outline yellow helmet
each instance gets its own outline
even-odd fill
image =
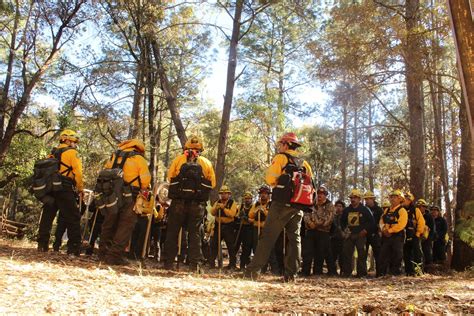
[[[227,185],[224,185],[220,188],[219,193],[219,194],[226,193],[231,193],[231,191]]]
[[[141,140],[137,139],[128,139],[130,140],[126,140],[120,143],[118,146],[121,150],[124,150],[128,148],[133,148],[137,151],[143,154],[145,151],[145,146],[143,142]]]
[[[188,138],[184,146],[184,149],[196,149],[202,151],[205,150],[201,141],[198,136],[192,135]]]
[[[410,200],[410,201],[414,201],[415,199],[414,195],[410,192],[405,192],[404,194],[404,198]]]
[[[416,205],[418,206],[422,206],[427,207],[428,205],[428,203],[423,199],[419,199],[418,201],[417,199]]]
[[[250,191],[246,191],[242,196],[244,199],[249,198],[251,198],[252,200],[253,196],[252,193]]]
[[[404,198],[404,197],[403,193],[399,190],[394,190],[388,195],[391,196],[397,196],[403,198]]]
[[[60,142],[63,142],[67,140],[77,143],[79,142],[79,137],[78,137],[76,132],[70,129],[66,129],[62,131],[60,135]]]
[[[370,198],[374,198],[375,200],[375,196],[373,192],[369,190],[370,191],[366,191],[364,195],[364,197],[365,199]]]
[[[356,189],[352,189],[350,193],[349,197],[357,197],[362,198],[362,194],[360,190]]]

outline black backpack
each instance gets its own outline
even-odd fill
[[[181,166],[179,174],[175,177],[171,179],[168,194],[169,199],[182,199],[187,200],[208,201],[211,188],[212,190],[211,182],[204,177],[201,165],[196,162],[188,161]]]
[[[46,158],[35,162],[34,167],[34,172],[32,178],[32,186],[31,186],[34,196],[41,201],[45,198],[45,196],[53,192],[63,190],[63,180],[72,171],[72,167],[67,165],[61,161],[61,157],[64,152],[74,148],[70,147],[66,147],[62,148],[53,148],[51,154],[53,157]],[[67,168],[63,172],[59,173],[61,164]],[[71,183],[74,180],[70,179]]]
[[[130,184],[136,180],[140,180],[139,176],[127,183],[123,180],[123,168],[127,159],[136,155],[140,155],[139,153],[134,151],[126,152],[118,149],[114,154],[115,158],[112,167],[109,169],[104,169],[99,172],[95,188],[95,200],[97,209],[101,211],[104,216],[107,213],[117,213],[125,205],[133,203],[132,192]],[[122,158],[120,164],[118,164],[118,157]]]

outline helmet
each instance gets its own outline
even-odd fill
[[[423,199],[419,199],[418,201],[417,199],[416,205],[418,206],[422,206],[426,207],[428,206],[427,202]]]
[[[301,142],[298,139],[295,133],[291,132],[287,133],[286,133],[282,136],[281,137],[278,142],[283,143],[287,143],[297,145],[295,146],[299,147],[301,146]]]
[[[258,189],[258,193],[261,194],[263,192],[268,192],[266,193],[270,194],[272,193],[272,189],[267,185],[263,185]]]
[[[321,192],[325,194],[326,195],[328,195],[328,191],[326,187],[323,185],[322,185],[318,187],[317,192],[317,193]]]
[[[364,195],[364,198],[375,198],[375,196],[373,192],[369,190],[370,191],[366,191]]]
[[[79,137],[78,137],[76,132],[70,129],[66,129],[62,131],[60,135],[60,142],[63,142],[67,140],[77,143],[79,142]]]
[[[252,193],[250,191],[247,191],[241,196],[245,199],[249,198],[252,199],[253,197]]]
[[[143,154],[145,151],[145,146],[143,142],[141,140],[137,139],[128,139],[130,140],[126,140],[120,143],[118,146],[121,150],[124,150],[128,148],[133,148],[137,151]]]
[[[388,195],[391,196],[397,196],[402,198],[404,197],[403,193],[399,190],[394,190]]]
[[[203,151],[204,150],[203,145],[201,141],[198,136],[192,135],[191,135],[189,139],[186,142],[184,146],[184,149],[197,149],[201,151]]]
[[[409,200],[414,201],[415,199],[414,195],[410,192],[405,192],[404,194],[404,198]]]
[[[349,196],[350,198],[353,197],[357,197],[362,198],[362,192],[361,194],[360,190],[356,189],[352,189]]]
[[[220,188],[219,193],[219,194],[226,193],[231,193],[231,191],[227,185],[224,185]]]
[[[389,201],[385,200],[384,200],[382,204],[382,207],[385,208],[392,206],[391,205]]]
[[[430,211],[436,210],[440,212],[441,212],[440,208],[438,206],[434,205],[430,207]]]

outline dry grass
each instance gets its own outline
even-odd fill
[[[37,253],[32,244],[1,240],[0,245],[0,265],[2,269],[0,280],[0,313],[37,314],[95,314],[99,313],[116,314],[148,314],[165,313],[186,314],[195,313],[199,314],[218,313],[232,314],[239,313],[323,313],[352,314],[357,312],[388,313],[411,312],[429,314],[451,313],[474,314],[474,284],[472,275],[466,273],[447,276],[435,276],[427,275],[417,278],[405,277],[363,280],[334,278],[317,278],[299,279],[296,284],[284,284],[274,276],[265,276],[258,282],[240,279],[238,273],[220,275],[216,272],[200,275],[183,272],[170,273],[157,267],[156,263],[151,263],[145,268],[136,263],[126,267],[112,268],[86,257],[71,258],[64,254],[48,253]]]

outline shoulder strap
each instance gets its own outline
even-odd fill
[[[286,153],[282,153],[287,157],[288,162],[287,163],[283,168],[282,170],[284,170],[290,162],[291,162],[296,165],[298,169],[302,168],[303,164],[303,159],[295,157],[285,152]]]
[[[133,151],[126,152],[122,150],[118,150],[115,152],[115,156],[112,168],[118,168],[122,170],[124,166],[127,159],[134,156],[139,155],[140,155],[140,153]],[[139,174],[138,176],[134,178],[130,181],[129,182],[125,182],[125,185],[129,185],[135,181],[138,180],[140,188],[141,188],[141,180]],[[123,157],[119,165],[118,163],[118,157]]]
[[[229,199],[226,204],[225,207],[225,208],[230,209],[233,203],[233,200],[231,199]]]
[[[51,153],[54,157],[54,158],[58,160],[60,165],[63,165],[67,169],[59,174],[68,176],[71,171],[72,173],[72,166],[70,166],[66,164],[61,160],[62,154],[68,150],[73,149],[75,149],[71,147],[65,147],[61,148],[53,148],[51,152]]]

